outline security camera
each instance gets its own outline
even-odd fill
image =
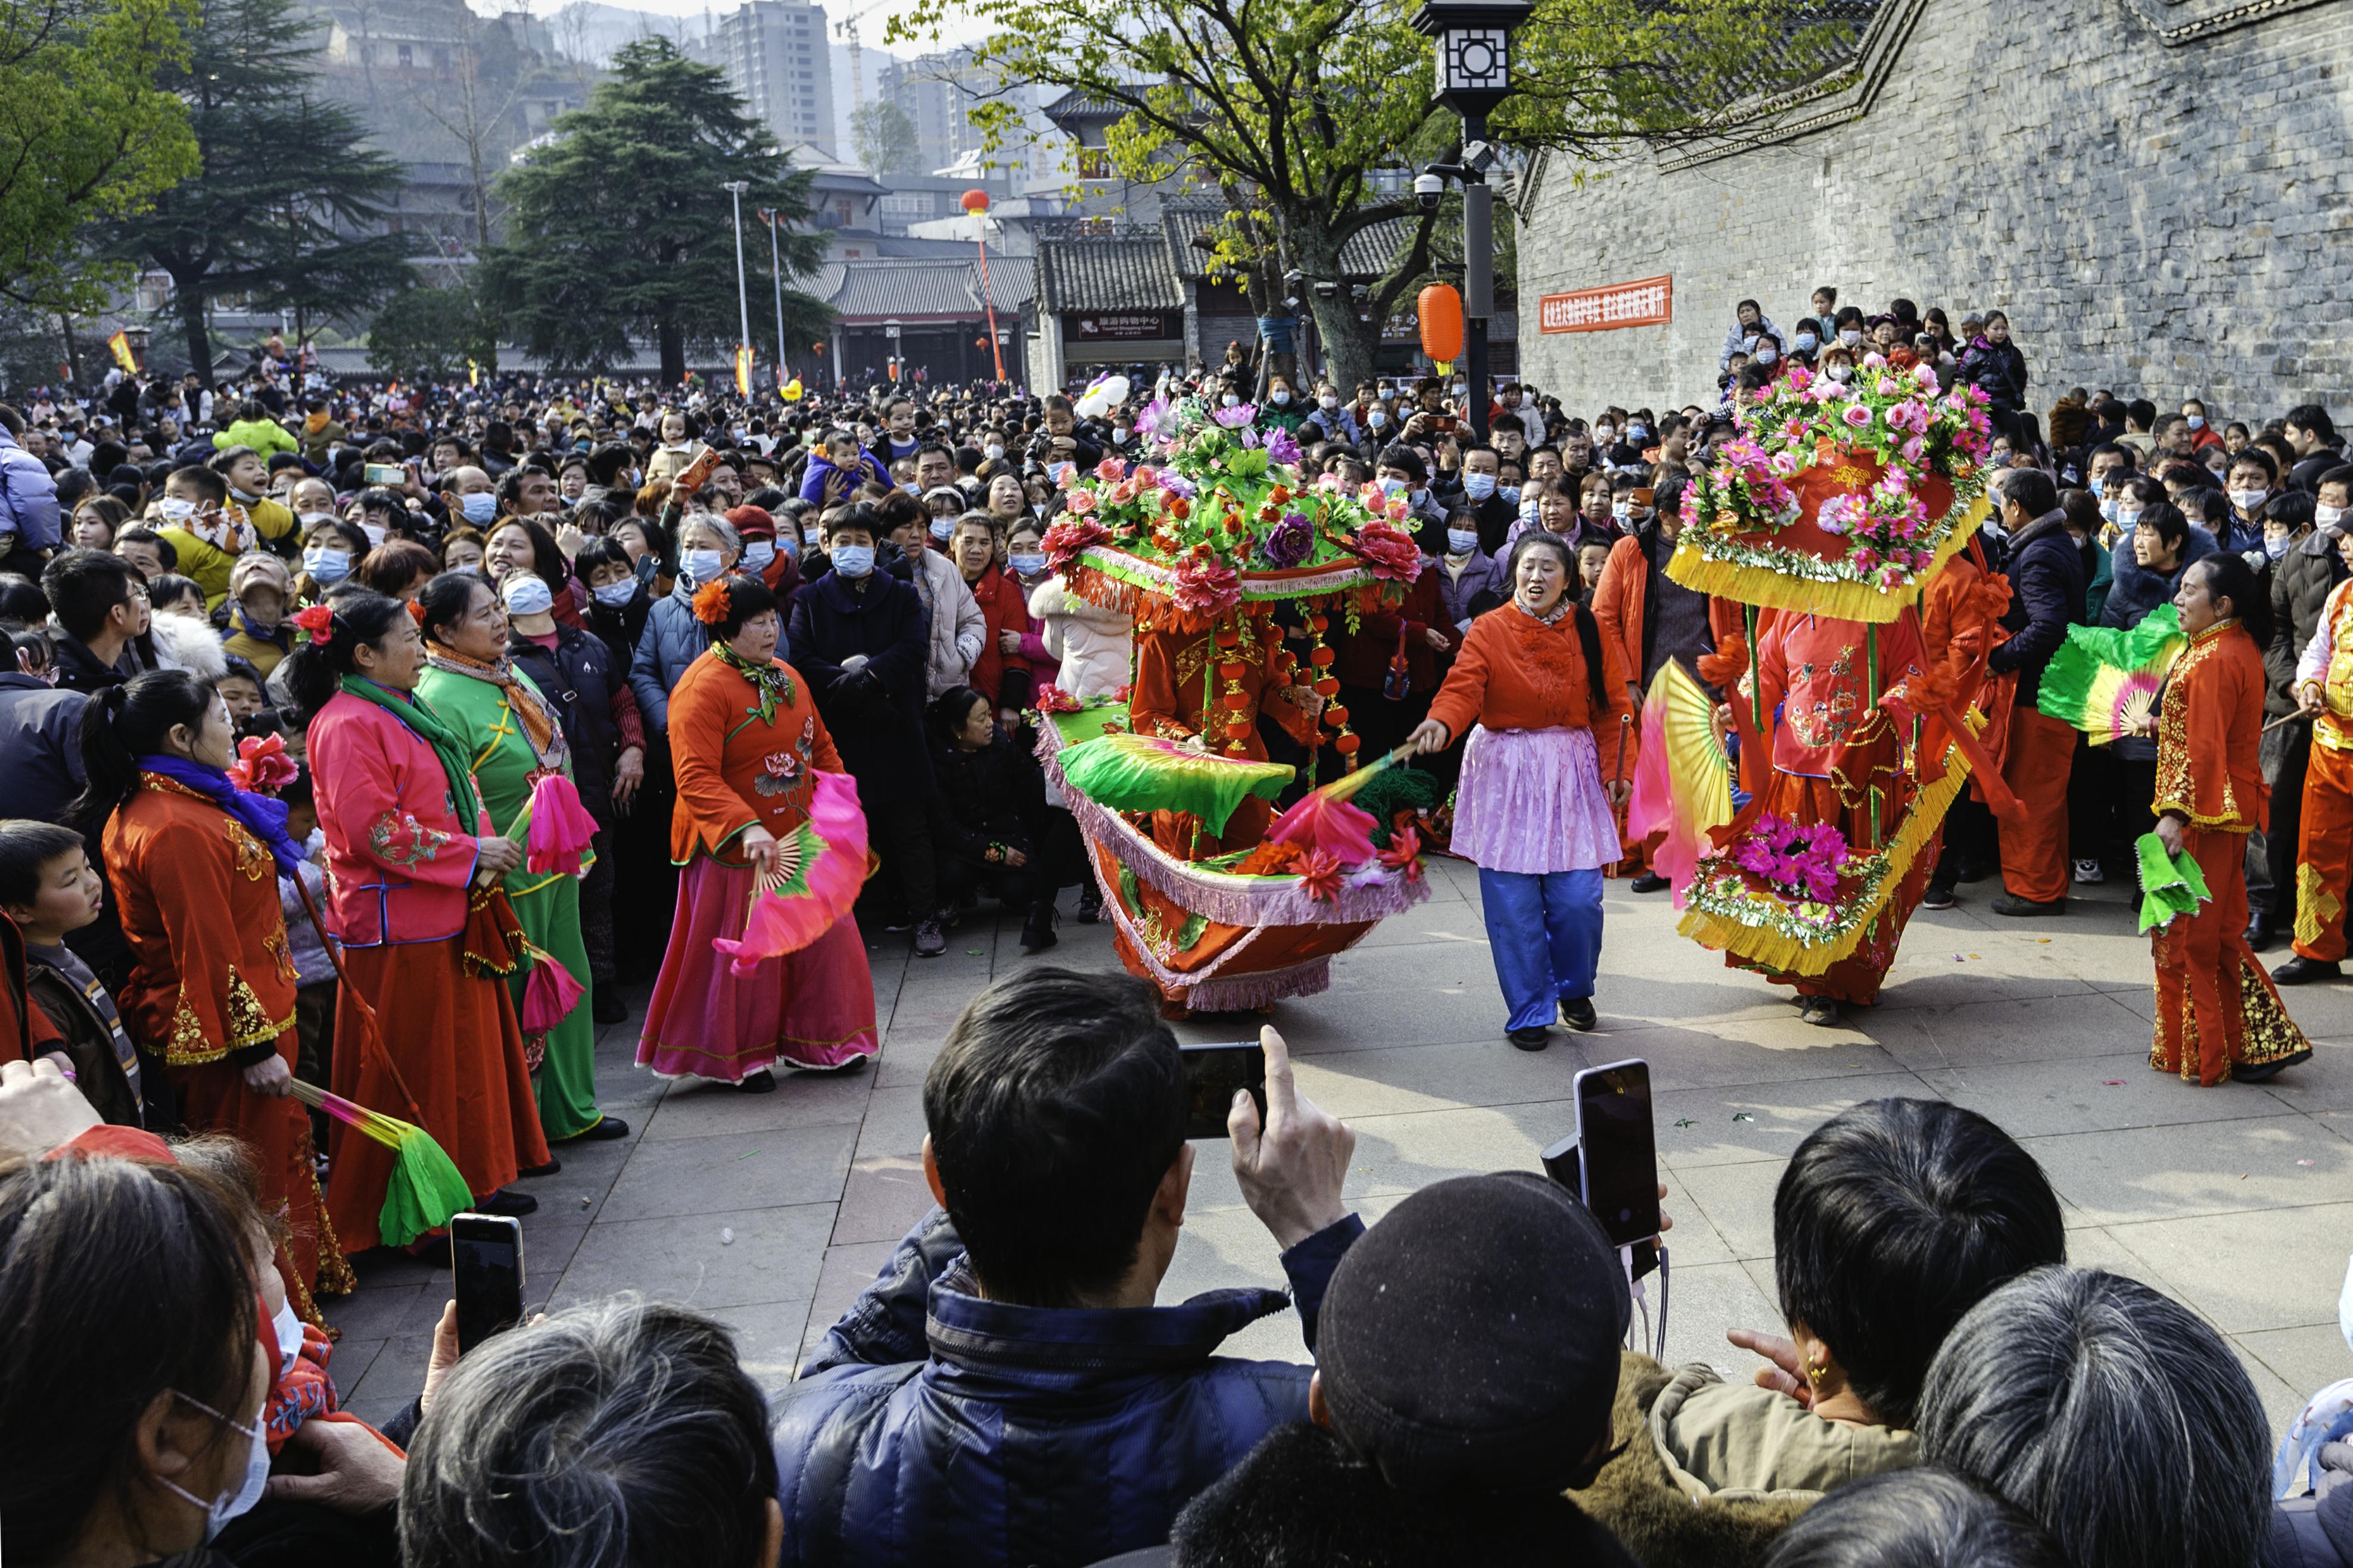
[[[1472,141],[1462,146],[1461,163],[1470,170],[1482,174],[1495,165],[1499,156],[1497,149],[1492,144],[1483,141]]]
[[[1431,173],[1423,173],[1416,176],[1413,182],[1415,195],[1420,205],[1426,210],[1435,210],[1439,205],[1444,188],[1444,180],[1440,175]]]
[[[1338,290],[1337,281],[1329,279],[1317,280],[1314,285],[1314,291],[1319,298],[1329,299],[1336,297]]]

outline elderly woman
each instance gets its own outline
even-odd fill
[[[671,823],[671,860],[683,868],[670,942],[643,1028],[638,1062],[666,1077],[710,1078],[754,1093],[775,1089],[775,1061],[810,1070],[852,1066],[878,1050],[871,979],[855,920],[846,913],[811,944],[740,974],[712,942],[742,939],[761,879],[790,869],[778,859],[807,819],[818,773],[845,772],[807,682],[776,655],[783,627],[774,594],[754,577],[735,574],[704,584],[692,603],[709,646],[676,686],[670,733],[679,795]]]
[[[1427,718],[1408,737],[1424,753],[1444,751],[1467,731],[1454,826],[1453,850],[1478,864],[1487,928],[1513,1044],[1525,1051],[1545,1049],[1555,1011],[1573,1029],[1590,1030],[1597,1021],[1592,998],[1602,934],[1601,868],[1620,855],[1611,806],[1625,786],[1603,790],[1594,726],[1615,729],[1628,707],[1629,677],[1614,646],[1605,644],[1592,615],[1574,601],[1575,563],[1567,540],[1546,531],[1525,536],[1513,550],[1508,566],[1514,591],[1509,604],[1475,619]]]
[[[416,689],[454,731],[470,762],[484,808],[508,838],[525,837],[534,787],[545,773],[575,778],[575,761],[556,705],[530,675],[517,671],[508,655],[508,614],[498,592],[473,574],[446,574],[435,579],[418,598],[427,665]],[[575,1138],[604,1140],[627,1137],[628,1124],[602,1114],[595,1103],[595,1026],[585,994],[552,1026],[525,1036],[526,1058],[536,1058],[533,1077],[542,1129],[551,1145]],[[519,867],[509,871],[503,887],[539,963],[558,963],[584,992],[593,984],[581,923],[580,877],[592,857],[540,872]],[[548,613],[545,585],[528,572],[514,571],[505,578],[518,608],[535,616]],[[530,976],[520,972],[509,981],[520,1014]]]

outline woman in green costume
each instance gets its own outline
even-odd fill
[[[477,573],[453,571],[431,581],[412,606],[420,616],[428,664],[417,689],[459,735],[470,757],[484,808],[501,832],[520,841],[528,832],[526,807],[537,781],[551,771],[570,777],[572,765],[554,710],[527,676],[512,668],[507,658],[508,619],[498,593]],[[504,889],[538,963],[558,963],[582,989],[568,1014],[543,1036],[525,1031],[542,1128],[550,1144],[571,1139],[615,1139],[628,1136],[628,1124],[597,1110],[594,1070],[595,1026],[586,998],[591,974],[579,917],[579,877],[570,869],[533,871],[525,864],[506,874]],[[530,976],[524,971],[509,981],[520,1015]]]

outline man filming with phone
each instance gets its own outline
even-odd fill
[[[776,1400],[774,1428],[787,1564],[1083,1563],[1165,1541],[1176,1513],[1277,1426],[1307,1418],[1310,1366],[1217,1357],[1218,1345],[1248,1324],[1293,1304],[1312,1350],[1316,1312],[1336,1262],[1364,1230],[1342,1199],[1355,1135],[1298,1092],[1282,1037],[1264,1028],[1264,1117],[1246,1087],[1230,1092],[1226,1125],[1240,1194],[1279,1245],[1292,1294],[1250,1288],[1212,1290],[1173,1307],[1155,1304],[1184,1222],[1197,1151],[1184,1137],[1192,1099],[1186,1062],[1148,982],[1039,967],[988,988],[964,1011],[925,1079],[923,1172],[941,1206],[919,1224]]]

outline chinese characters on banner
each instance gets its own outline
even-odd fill
[[[1672,277],[1661,277],[1542,296],[1540,303],[1540,331],[1546,333],[1583,331],[1663,324],[1672,320]]]

